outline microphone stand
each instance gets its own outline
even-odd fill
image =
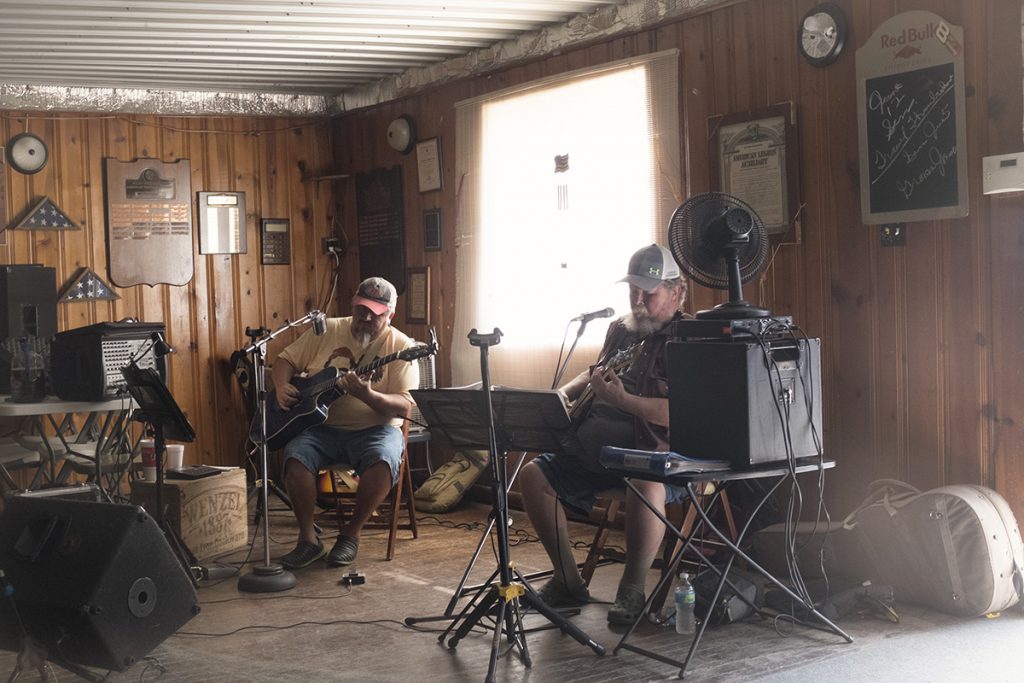
[[[243,349],[243,353],[253,353],[254,391],[260,430],[258,447],[260,454],[260,475],[264,483],[260,491],[263,519],[264,565],[254,565],[251,574],[240,577],[237,588],[241,591],[262,593],[288,590],[296,586],[296,579],[293,573],[286,570],[279,564],[270,562],[269,506],[267,481],[268,473],[268,449],[266,435],[266,405],[267,395],[265,385],[266,347],[275,338],[287,330],[312,322],[321,316],[320,311],[314,310],[294,322],[285,321],[284,325]]]
[[[556,390],[569,364],[575,349],[581,337],[585,330],[586,326],[590,320],[585,317],[583,317],[580,323],[576,336],[571,345],[561,366],[557,368],[551,387],[552,390]]]

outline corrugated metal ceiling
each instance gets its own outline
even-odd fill
[[[0,83],[22,86],[142,89],[335,96],[353,88],[397,75],[409,69],[439,62],[608,6],[621,4],[623,0],[363,0],[120,0],[0,0]]]

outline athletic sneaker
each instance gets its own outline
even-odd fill
[[[635,621],[642,611],[646,602],[646,596],[642,590],[632,585],[620,585],[614,603],[608,612],[607,619],[610,624],[617,625],[630,625]]]
[[[538,593],[538,597],[551,608],[580,607],[586,604],[591,600],[587,586],[581,583],[578,588],[570,590],[561,580],[552,577]]]
[[[294,549],[280,558],[280,562],[283,567],[290,570],[299,569],[306,567],[325,556],[326,551],[322,543],[313,544],[305,541],[299,541]]]

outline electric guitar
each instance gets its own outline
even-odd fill
[[[603,372],[610,370],[619,375],[626,371],[636,358],[642,344],[639,342],[619,351],[605,363],[595,370]],[[584,390],[570,408],[569,415],[571,423],[576,426],[585,418],[589,411],[595,398],[591,384],[588,383]]]
[[[430,344],[422,344],[398,351],[351,370],[340,370],[334,367],[329,367],[307,378],[293,377],[290,382],[299,390],[299,401],[287,410],[281,410],[273,390],[266,397],[266,442],[269,449],[279,449],[303,431],[326,421],[330,404],[346,393],[336,385],[337,378],[346,372],[353,372],[361,378],[396,360],[411,362],[437,353],[437,343],[433,339]],[[261,444],[260,414],[256,414],[250,426],[249,439],[256,444]]]

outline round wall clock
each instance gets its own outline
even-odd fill
[[[836,61],[844,46],[847,32],[847,26],[845,16],[840,8],[830,3],[822,3],[811,9],[803,18],[798,29],[798,45],[801,53],[810,64],[817,67],[826,66]]]
[[[415,126],[412,118],[406,115],[401,115],[390,123],[387,129],[387,140],[389,145],[397,151],[403,154],[408,154],[414,147],[416,140]]]
[[[46,145],[39,137],[27,132],[16,135],[9,140],[6,151],[7,160],[13,169],[23,174],[33,174],[43,170],[48,160],[48,150]]]

